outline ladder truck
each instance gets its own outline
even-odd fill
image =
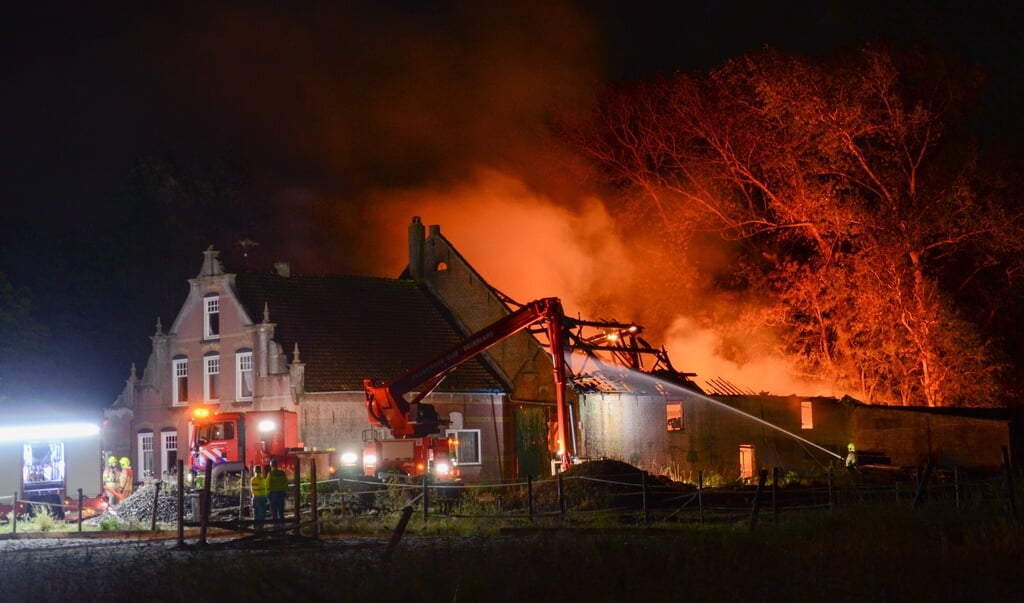
[[[563,468],[568,468],[574,451],[565,449],[571,440],[565,389],[566,364],[564,356],[563,309],[558,298],[543,298],[531,302],[458,343],[417,367],[389,381],[364,380],[365,404],[370,424],[374,427],[389,429],[392,437],[388,439],[366,437],[363,459],[365,475],[383,477],[394,475],[416,477],[429,473],[434,479],[453,480],[458,478],[457,443],[441,434],[450,421],[440,416],[432,404],[422,402],[444,379],[460,365],[519,332],[542,323],[546,329],[552,359],[555,386],[560,456]],[[419,392],[407,400],[405,396],[415,391]],[[373,435],[377,430],[367,430]]]

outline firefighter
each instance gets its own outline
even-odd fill
[[[267,507],[268,477],[264,475],[260,465],[254,465],[253,470],[253,474],[250,480],[250,487],[251,493],[254,524],[254,530],[261,530],[266,517]]]
[[[288,485],[288,478],[284,471],[278,467],[277,459],[270,459],[270,470],[267,478],[268,500],[269,507],[272,520],[284,520],[285,501]]]
[[[121,467],[118,484],[118,490],[123,498],[127,498],[131,494],[133,486],[133,473],[130,461],[127,457],[121,457],[119,462]]]
[[[856,470],[858,462],[856,450],[854,443],[848,443],[848,453],[845,461],[845,465],[848,471],[852,471]]]
[[[119,491],[118,487],[120,470],[116,456],[111,455],[107,458],[107,462],[102,475],[103,481],[104,493],[107,498],[109,505],[114,506],[120,499],[114,494]]]

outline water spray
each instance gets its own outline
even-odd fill
[[[689,389],[684,388],[672,382],[657,378],[637,370],[620,367],[610,367],[605,363],[593,357],[589,357],[584,361],[597,363],[601,371],[607,374],[616,373],[627,373],[631,379],[637,378],[649,381],[653,389],[658,389],[662,391],[668,391],[672,394],[701,400],[750,419],[758,423],[815,448],[842,461],[844,457],[813,442],[801,436],[725,403]]]

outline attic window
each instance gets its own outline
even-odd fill
[[[211,295],[204,298],[204,339],[219,339],[219,296],[215,295]]]
[[[449,268],[448,267],[447,263],[443,261],[439,261],[436,265],[434,270],[438,272],[445,271]]]

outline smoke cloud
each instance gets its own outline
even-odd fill
[[[619,201],[596,190],[581,163],[552,139],[549,126],[561,114],[586,111],[605,63],[597,24],[574,1],[503,4],[470,2],[395,8],[371,3],[296,11],[215,9],[210,19],[183,41],[182,56],[208,93],[202,106],[186,107],[225,131],[250,170],[247,193],[275,212],[275,230],[266,243],[304,272],[334,272],[396,276],[406,264],[406,227],[414,214],[438,226],[493,287],[520,301],[559,296],[569,313],[589,318],[642,322],[656,346],[663,336],[679,369],[728,380],[756,391],[797,391],[783,380],[784,368],[776,361],[733,364],[715,354],[722,349],[710,332],[693,329],[686,318],[700,311],[699,285],[668,282],[688,260],[672,257],[673,266],[651,265],[643,228],[624,232]]]

